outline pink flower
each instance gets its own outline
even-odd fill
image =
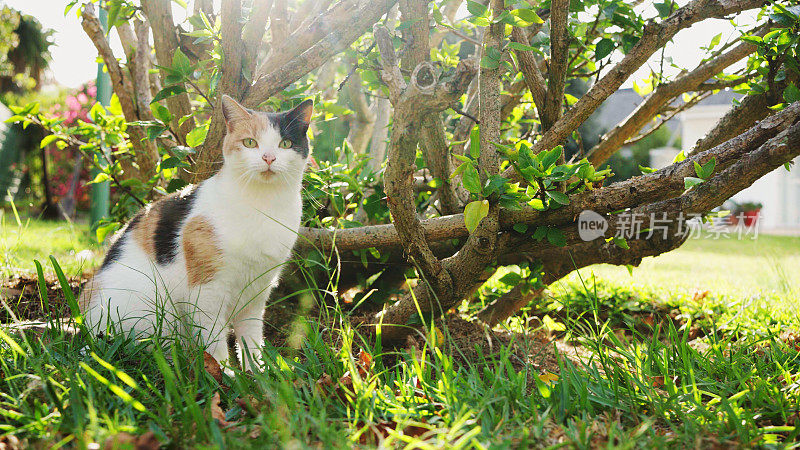
[[[88,97],[83,93],[79,93],[77,97],[78,101],[82,104],[86,104],[88,101]]]
[[[78,110],[82,107],[81,106],[80,102],[76,98],[72,96],[68,96],[65,100],[66,106],[71,110]]]

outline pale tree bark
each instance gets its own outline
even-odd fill
[[[171,67],[174,55],[179,46],[179,42],[172,13],[170,0],[142,0],[142,8],[150,23],[154,41],[155,56],[159,66],[164,67]],[[191,117],[192,111],[191,103],[187,93],[182,93],[167,98],[166,103],[174,118],[171,127],[180,143],[185,144],[186,135],[195,128],[195,119]],[[166,78],[167,74],[165,70],[161,69],[161,78]],[[183,117],[188,117],[182,124],[178,124]]]
[[[107,67],[110,78],[126,119],[131,122],[139,120],[139,111],[135,99],[131,95],[134,91],[131,78],[120,66],[107,40],[99,20],[96,15],[92,4],[86,4],[83,9],[81,16],[83,29],[93,42],[99,54]],[[131,144],[135,152],[136,163],[139,167],[139,173],[149,174],[154,173],[155,166],[158,160],[158,153],[153,142],[145,139],[145,134],[142,128],[138,126],[130,126],[128,130]],[[148,108],[147,113],[151,113]]]
[[[561,116],[563,98],[567,72],[569,44],[570,37],[567,28],[567,21],[569,13],[569,0],[555,0],[551,1],[550,18],[550,63],[547,88],[547,95],[541,117],[542,130],[548,131]]]

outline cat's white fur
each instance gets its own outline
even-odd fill
[[[195,216],[202,216],[213,224],[223,256],[221,269],[209,283],[193,287],[189,285],[184,252],[180,250],[172,262],[164,267],[156,265],[133,239],[126,239],[119,258],[96,276],[92,282],[97,290],[85,317],[89,325],[103,331],[110,317],[115,326],[130,331],[171,333],[193,331],[216,360],[227,360],[227,330],[232,327],[238,343],[246,343],[254,360],[260,363],[264,307],[296,240],[301,218],[301,184],[307,158],[292,149],[280,149],[281,136],[278,130],[269,126],[258,136],[252,136],[258,143],[258,148],[246,148],[239,142],[226,144],[240,147],[224,153],[225,161],[221,170],[198,187],[195,202],[187,221]],[[269,167],[261,155],[273,154],[276,159]],[[250,367],[249,359],[243,358],[244,367]],[[263,174],[269,168],[273,173]],[[183,238],[183,228],[178,243]]]

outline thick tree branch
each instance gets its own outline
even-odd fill
[[[680,194],[684,189],[684,177],[694,176],[694,163],[704,164],[712,158],[716,158],[717,172],[725,169],[787,128],[800,121],[800,102],[795,102],[739,135],[709,150],[691,153],[685,160],[654,172],[597,189],[571,195],[569,204],[557,209],[545,211],[537,211],[527,208],[520,211],[500,210],[500,230],[509,230],[516,223],[556,226],[573,223],[582,210],[590,209],[601,214],[667,199]],[[298,250],[310,248],[330,249],[334,244],[339,252],[372,247],[381,248],[397,248],[401,246],[401,240],[390,224],[338,230],[302,228],[297,246]],[[468,237],[462,213],[425,220],[421,222],[428,242]]]
[[[461,300],[474,283],[475,276],[484,270],[491,259],[495,249],[497,238],[499,208],[492,204],[488,215],[482,219],[475,230],[471,233],[463,247],[454,255],[441,262],[441,269],[439,273],[428,275],[410,293],[383,311],[379,317],[384,325],[381,330],[383,338],[387,341],[397,340],[408,331],[404,326],[389,326],[406,324],[419,310],[424,314],[431,312],[438,314],[448,309]],[[491,143],[499,141],[500,131],[499,124],[501,75],[499,68],[490,69],[481,66],[479,79],[481,126],[481,153],[479,159],[482,180],[486,179],[487,174],[496,174],[499,167],[499,158],[497,151]],[[484,35],[484,46],[496,48],[499,53],[503,30],[503,24],[492,24]],[[493,14],[499,15],[504,6],[502,0],[492,0],[491,7]],[[429,252],[430,248],[424,240],[424,229],[417,220],[415,234],[422,239]],[[387,183],[387,197],[391,198],[389,187],[390,172],[387,165],[386,177]],[[398,233],[402,235],[403,229],[398,226]],[[468,83],[463,85],[461,93],[466,89]],[[433,281],[430,275],[434,275],[439,278]],[[395,215],[395,226],[399,222]]]
[[[388,205],[393,217],[393,225],[403,242],[403,247],[409,257],[419,268],[422,274],[438,291],[450,292],[450,278],[428,245],[421,225],[416,215],[416,206],[414,202],[414,162],[421,124],[425,115],[436,114],[445,109],[462,95],[475,73],[474,61],[462,61],[453,72],[444,74],[440,77],[436,68],[428,62],[422,62],[417,65],[407,85],[400,74],[395,55],[385,27],[375,26],[374,33],[381,55],[383,80],[389,87],[391,100],[394,106],[394,117],[384,181]]]
[[[176,32],[177,28],[174,23],[172,13],[170,0],[142,0],[142,8],[152,29],[156,59],[159,66],[166,67],[171,67],[174,54],[178,48],[179,42]],[[166,98],[167,105],[174,118],[170,128],[176,131],[177,137],[181,142],[185,143],[186,134],[195,128],[195,121],[193,117],[188,117],[181,126],[178,122],[184,117],[189,116],[192,112],[191,102],[187,93],[183,93]],[[165,70],[161,69],[161,79],[166,79],[167,74]]]
[[[246,49],[242,47],[242,0],[223,0],[222,7],[222,25],[221,29],[223,61],[221,70],[222,74],[217,90],[219,100],[224,93],[238,100],[244,95],[247,85],[243,77],[243,59],[245,55]],[[192,175],[194,182],[199,182],[213,175],[221,164],[220,156],[221,152],[220,143],[225,131],[225,123],[223,119],[221,104],[218,100],[216,105],[211,105],[213,110],[206,141],[199,155]]]
[[[520,50],[514,50],[519,63],[519,69],[523,74],[525,83],[531,93],[538,112],[541,118],[542,112],[546,107],[547,91],[544,78],[532,51]],[[511,39],[516,42],[526,45],[531,45],[525,29],[518,27],[512,27]]]
[[[255,1],[249,19],[244,26],[242,34],[242,43],[244,46],[244,60],[246,72],[252,75],[257,66],[256,65],[264,37],[269,16],[273,6],[273,0]]]
[[[703,138],[699,139],[690,153],[700,152],[713,147],[740,134],[772,113],[769,107],[775,105],[766,94],[751,95],[745,97],[740,104],[729,110]],[[776,84],[775,88],[781,92],[786,87],[789,81],[797,82],[796,77],[790,72],[788,78]]]
[[[567,21],[569,13],[569,0],[552,0],[550,14],[550,65],[549,70],[546,103],[541,115],[542,131],[548,131],[561,115],[568,64],[569,41],[570,37],[567,27]]]
[[[85,32],[89,36],[106,65],[110,77],[124,114],[127,121],[132,122],[140,120],[134,99],[131,95],[134,91],[131,80],[120,66],[107,40],[99,20],[95,14],[93,4],[85,4],[82,11],[82,26]],[[139,167],[140,173],[151,174],[155,172],[155,167],[158,160],[158,153],[153,142],[145,139],[144,131],[138,126],[131,126],[126,130],[130,136],[130,141],[135,153],[135,159]],[[126,176],[132,176],[137,174],[129,174]]]
[[[301,54],[329,34],[340,28],[349,26],[356,20],[359,9],[359,2],[354,0],[346,0],[336,4],[333,8],[317,16],[311,23],[294,31],[290,36],[277,40],[273,30],[272,49],[269,56],[258,72],[259,76],[266,74]],[[274,27],[277,22],[272,22]]]

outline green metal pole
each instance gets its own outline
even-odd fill
[[[109,216],[109,208],[110,186],[109,180],[101,183],[95,183],[91,185],[90,194],[90,226],[92,230],[95,230],[100,220]],[[96,101],[104,106],[108,106],[112,95],[110,78],[108,74],[103,70],[104,64],[100,63],[98,66],[96,84],[97,90]],[[99,19],[104,29],[108,30],[107,18],[107,14],[105,10],[101,8]],[[99,172],[98,168],[91,171],[92,180],[96,177]],[[103,147],[102,151],[106,152],[109,150]]]

